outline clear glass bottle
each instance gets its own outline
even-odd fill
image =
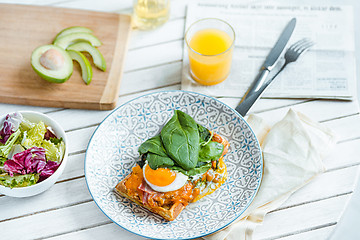
[[[158,26],[164,24],[168,20],[169,16],[170,4],[170,0],[134,0],[134,22],[136,27],[143,30],[152,29]]]

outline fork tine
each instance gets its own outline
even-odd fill
[[[301,54],[306,51],[310,49],[314,44],[315,46],[315,43],[313,42],[309,42],[305,44],[301,47],[303,48],[298,49],[299,54]]]
[[[300,40],[291,45],[290,48],[291,49],[295,50],[295,49],[306,41],[306,38],[304,38]]]
[[[306,46],[310,43],[312,43],[312,41],[307,39],[304,39],[304,41],[302,41],[302,43],[298,45],[292,50],[297,51],[298,51],[303,48],[305,47],[303,46]]]
[[[296,42],[297,44],[298,42],[298,46],[300,44],[304,44],[303,43],[311,41],[311,39],[309,38],[302,38],[302,39]]]
[[[296,52],[302,52],[303,50],[308,48],[312,46],[314,44],[309,42],[308,43],[304,43],[304,44],[300,46],[293,50]]]

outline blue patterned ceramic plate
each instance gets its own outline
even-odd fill
[[[212,233],[225,227],[238,218],[243,211],[248,207],[257,192],[262,176],[262,156],[258,141],[247,123],[237,112],[223,103],[213,98],[201,94],[182,91],[166,91],[146,95],[135,99],[121,106],[112,112],[98,127],[90,140],[86,154],[85,165],[85,177],[90,192],[98,207],[115,223],[133,233],[153,239],[189,239],[204,236]],[[138,159],[138,148],[145,140],[158,134],[167,121],[171,118],[175,109],[183,111],[193,117],[197,122],[223,136],[230,142],[230,148],[225,158],[228,172],[228,179],[218,190],[195,203],[190,203],[175,220],[170,222],[124,198],[115,195],[113,190],[117,183],[127,176]]]

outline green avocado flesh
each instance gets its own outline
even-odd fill
[[[58,46],[62,48],[62,49],[66,49],[68,46],[77,42],[84,41],[89,42],[91,45],[96,47],[101,46],[101,41],[96,37],[90,33],[82,32],[74,32],[76,33],[71,33],[55,39],[53,43],[53,44]]]
[[[106,64],[105,60],[103,56],[98,49],[86,42],[80,42],[73,44],[68,47],[67,50],[73,50],[77,51],[84,52],[84,51],[89,53],[93,59],[94,65],[103,71],[106,71]]]
[[[87,85],[90,84],[90,83],[92,79],[92,68],[90,63],[86,57],[80,52],[72,50],[67,50],[67,51],[72,59],[78,62],[81,68],[82,72],[82,78]]]
[[[90,33],[94,32],[90,29],[85,27],[76,26],[72,26],[74,27],[69,27],[64,29],[56,35],[55,40],[59,38],[69,34],[81,32],[86,33]]]
[[[71,77],[73,70],[73,63],[71,58],[67,52],[61,48],[57,46],[51,45],[44,45],[37,48],[32,52],[31,59],[31,63],[32,67],[37,74],[44,79],[50,82],[59,83],[63,83]],[[58,60],[60,61],[54,61],[54,59]],[[46,63],[48,64],[44,64],[44,60]]]

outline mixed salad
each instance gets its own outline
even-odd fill
[[[58,138],[50,127],[45,125],[42,121],[34,123],[23,117],[21,113],[16,112],[7,115],[4,121],[0,126],[0,185],[11,188],[24,187],[30,186],[42,181],[51,176],[58,168],[63,158],[65,151],[65,144],[62,138]]]

